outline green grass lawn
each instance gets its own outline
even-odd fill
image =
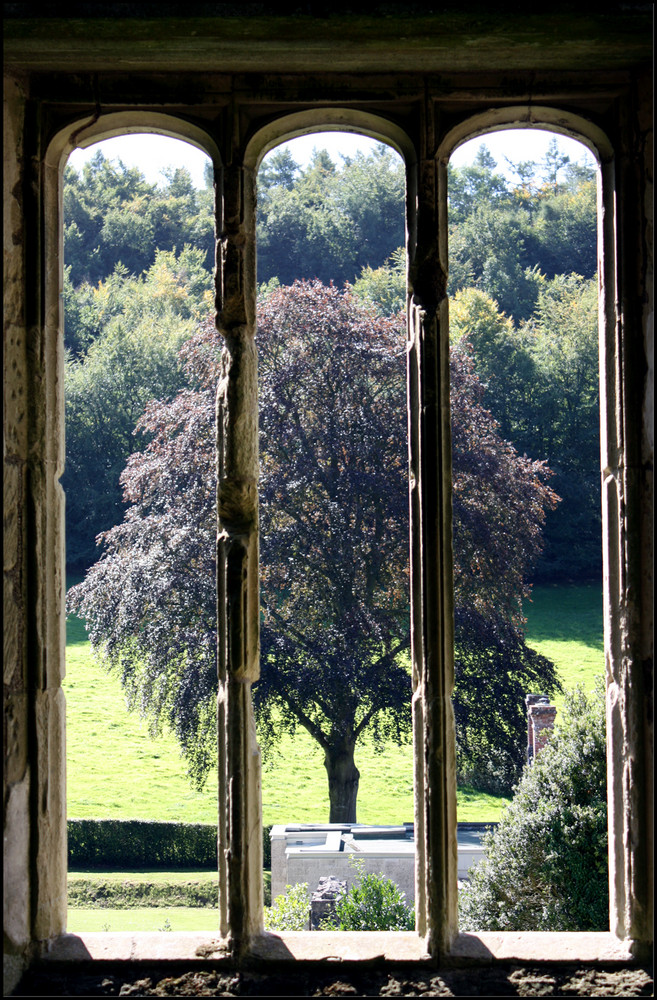
[[[114,908],[68,907],[67,930],[70,934],[97,931],[131,931],[135,932],[156,931],[198,931],[219,932],[219,911],[207,908],[181,907],[149,907],[122,909]]]
[[[602,587],[599,583],[579,584],[535,587],[531,600],[525,603],[527,644],[553,661],[557,666],[560,679],[566,688],[571,689],[580,684],[586,691],[592,691],[597,677],[604,677],[604,655]],[[558,696],[553,700],[558,709],[563,705],[563,696]]]
[[[65,682],[67,717],[68,816],[75,817],[112,817],[217,822],[216,786],[211,776],[202,792],[191,788],[173,735],[154,736],[136,712],[127,712],[120,682],[95,661],[82,623],[72,615],[67,622],[67,674]],[[72,871],[69,876],[70,900],[67,925],[70,932],[114,930],[131,931],[188,930],[217,931],[218,919],[216,906],[168,905],[190,881],[213,891],[217,872],[122,872]],[[532,600],[525,605],[527,643],[555,661],[565,687],[579,683],[589,690],[604,671],[601,586],[595,584],[535,588]],[[327,821],[328,795],[321,751],[303,730],[293,738],[285,736],[275,757],[262,768],[263,823]],[[413,819],[412,745],[389,746],[383,754],[375,754],[371,743],[364,741],[358,749],[357,763],[360,770],[359,821],[369,823],[399,823]],[[492,821],[497,819],[507,800],[460,787],[457,800],[459,821]],[[137,882],[154,886],[151,906],[139,906]],[[79,905],[96,894],[99,901],[124,905]]]
[[[151,736],[147,723],[134,712],[127,712],[119,680],[94,661],[82,623],[71,615],[67,627],[67,673],[65,684],[67,703],[68,815],[75,818],[108,817],[217,822],[216,786],[211,777],[202,793],[191,788],[173,735]],[[536,588],[531,602],[526,605],[528,644],[553,659],[565,684],[571,688],[578,682],[591,689],[595,676],[604,672],[601,590],[599,584]],[[328,814],[327,783],[320,750],[305,731],[298,731],[294,738],[284,737],[274,758],[263,765],[262,789],[263,823],[326,821]],[[375,754],[372,744],[365,740],[358,749],[357,762],[361,775],[358,819],[366,823],[401,823],[413,819],[412,745],[390,745],[383,754]],[[458,816],[461,821],[496,820],[506,800],[465,789],[458,790]]]
[[[136,712],[128,712],[119,679],[107,673],[94,659],[82,623],[72,615],[67,622],[66,673],[64,685],[67,704],[67,814],[73,818],[132,818],[205,822],[217,822],[216,796],[209,785],[202,793],[194,790],[187,779],[175,739],[171,735],[152,737],[147,724]]]
[[[67,673],[64,686],[67,700],[67,764],[68,816],[78,818],[133,818],[217,822],[216,790],[211,775],[202,793],[190,787],[174,736],[167,734],[151,736],[147,722],[125,708],[125,699],[118,678],[109,674],[94,660],[82,623],[70,615],[67,627]],[[284,736],[273,758],[263,763],[262,784],[263,823],[270,824],[294,821],[327,822],[329,810],[327,782],[321,750],[306,732],[299,729],[294,737]],[[376,753],[371,742],[364,740],[358,750],[357,763],[361,773],[358,820],[365,823],[397,823],[413,821],[413,759],[411,743],[400,746],[392,744],[381,754]],[[496,819],[506,800],[465,789],[459,791],[459,818],[467,821]]]

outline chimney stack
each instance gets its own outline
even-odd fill
[[[554,706],[550,705],[548,696],[539,694],[528,694],[525,699],[527,707],[528,718],[527,737],[527,763],[532,763],[536,755],[545,745],[552,731],[557,710]]]

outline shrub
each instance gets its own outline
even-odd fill
[[[336,903],[336,922],[328,921],[323,925],[323,929],[337,929],[345,931],[398,931],[413,930],[415,926],[414,910],[406,904],[405,895],[394,882],[381,874],[365,873],[363,859],[350,859],[352,865],[356,868],[358,873],[357,880]]]
[[[307,929],[309,921],[309,913],[310,907],[308,891],[308,883],[300,883],[293,886],[286,885],[286,895],[278,896],[272,906],[264,909],[264,925],[266,931],[301,931]]]
[[[147,866],[154,869],[165,868],[217,868],[217,827],[213,824],[139,820],[105,819],[69,819],[68,824],[68,862],[70,867],[103,867],[135,868]]]
[[[581,689],[567,695],[562,719],[546,746],[526,768],[510,805],[505,809],[495,831],[486,837],[487,856],[472,873],[470,883],[459,892],[461,930],[595,931],[608,929],[608,886],[605,705],[604,687],[601,682],[589,699]]]

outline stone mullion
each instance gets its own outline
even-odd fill
[[[223,336],[222,372],[217,395],[218,586],[219,728],[219,854],[221,931],[230,935],[235,951],[241,952],[262,926],[262,831],[260,813],[260,764],[251,699],[251,684],[257,679],[259,666],[257,499],[258,458],[257,441],[257,397],[255,336],[255,180],[252,172],[236,164],[223,170],[218,303],[218,327]]]
[[[60,293],[63,265],[63,226],[61,216],[59,162],[51,162],[46,158],[33,185],[39,193],[40,237],[43,252],[34,326],[35,346],[34,365],[39,372],[33,429],[36,441],[45,443],[42,463],[32,461],[35,537],[39,554],[39,578],[32,589],[37,625],[33,648],[33,677],[36,713],[35,750],[36,771],[33,798],[37,812],[38,837],[35,848],[37,882],[32,918],[35,938],[44,941],[64,931],[66,922],[67,884],[65,701],[62,683],[65,672],[65,558],[64,499],[60,478],[64,470],[64,378],[63,307]],[[35,350],[37,335],[39,339],[38,357]]]
[[[429,156],[420,164],[417,197],[417,242],[410,255],[409,369],[413,634],[414,712],[416,759],[416,822],[418,931],[426,936],[429,951],[436,957],[447,953],[456,931],[456,874],[457,868],[453,720],[451,701],[453,678],[453,619],[451,533],[451,459],[449,389],[449,353],[445,263],[439,250],[439,219],[446,219],[446,212],[440,212],[438,164]]]
[[[602,243],[603,276],[600,315],[606,332],[601,351],[602,473],[602,509],[605,592],[605,642],[607,677],[608,809],[610,880],[610,929],[621,938],[631,938],[638,955],[653,938],[652,850],[636,851],[636,844],[652,845],[652,760],[640,748],[652,748],[652,612],[645,581],[652,579],[648,566],[652,558],[652,439],[643,435],[652,421],[652,383],[644,360],[650,353],[652,272],[640,267],[647,258],[637,252],[651,223],[651,202],[641,204],[636,192],[652,192],[650,163],[652,122],[647,107],[630,115],[626,104],[621,119],[625,133],[616,160],[602,164],[602,195],[599,210],[599,233]]]

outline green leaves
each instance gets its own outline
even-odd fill
[[[364,267],[378,268],[404,240],[404,173],[401,161],[388,147],[382,146],[368,156],[361,154],[336,166],[324,150],[319,150],[308,167],[300,172],[292,160],[279,152],[265,159],[258,175],[258,281],[264,284],[276,276],[282,285],[289,285],[298,279],[317,279],[326,284],[332,281],[339,285],[354,280]]]
[[[537,301],[530,317],[518,326],[501,311],[496,301],[478,288],[466,288],[456,293],[450,305],[450,330],[453,342],[471,355],[484,387],[482,401],[499,423],[500,435],[533,459],[548,461],[553,474],[552,487],[562,500],[557,509],[548,513],[545,532],[545,552],[537,568],[541,577],[592,577],[601,571],[599,469],[599,408],[597,282],[572,274],[547,279],[539,275]]]
[[[361,300],[371,302],[383,316],[394,316],[406,309],[406,255],[403,245],[393,252],[381,267],[374,269],[368,265],[362,271],[360,276],[353,285],[353,291]]]
[[[470,883],[460,891],[461,930],[571,931],[608,930],[608,907],[605,696],[602,681],[589,698],[579,689],[568,694],[562,719],[557,721],[551,740],[524,771],[511,805],[505,810],[494,833],[486,839],[487,856],[471,874]]]
[[[474,287],[495,299],[500,309],[518,324],[530,317],[536,305],[542,277],[552,278],[558,274],[574,272],[589,280],[595,276],[597,267],[597,225],[595,179],[592,170],[568,162],[552,144],[540,171],[535,163],[512,164],[519,178],[515,186],[509,186],[501,176],[494,173],[495,162],[487,153],[471,166],[449,169],[449,294],[453,295],[463,289]]]
[[[285,894],[277,897],[272,906],[264,909],[264,926],[266,931],[302,931],[307,929],[309,918],[309,908],[308,883],[298,883],[293,886],[287,885]]]
[[[363,860],[352,856],[349,860],[358,873],[356,882],[336,902],[336,927],[329,919],[321,928],[326,930],[337,929],[344,931],[406,931],[415,929],[415,916],[413,908],[407,905],[405,895],[392,880],[380,874],[366,873]]]
[[[185,382],[178,352],[208,308],[211,282],[200,251],[187,247],[179,254],[160,252],[146,275],[136,279],[119,266],[109,278],[95,287],[84,285],[75,293],[67,282],[67,321],[73,321],[76,353],[69,355],[65,376],[67,460],[62,483],[67,494],[67,561],[70,566],[88,566],[98,555],[96,536],[121,521],[123,514],[119,478],[129,456],[139,444],[133,433],[148,401],[173,396]]]
[[[163,186],[148,184],[139,170],[109,161],[99,151],[79,174],[71,167],[65,168],[63,197],[65,225],[64,230],[65,262],[71,269],[71,281],[76,288],[85,282],[93,284],[106,279],[120,262],[132,275],[139,275],[152,265],[157,251],[174,251],[188,244],[200,249],[207,271],[212,267],[214,255],[214,208],[210,191],[195,190],[187,169],[170,171]]]

